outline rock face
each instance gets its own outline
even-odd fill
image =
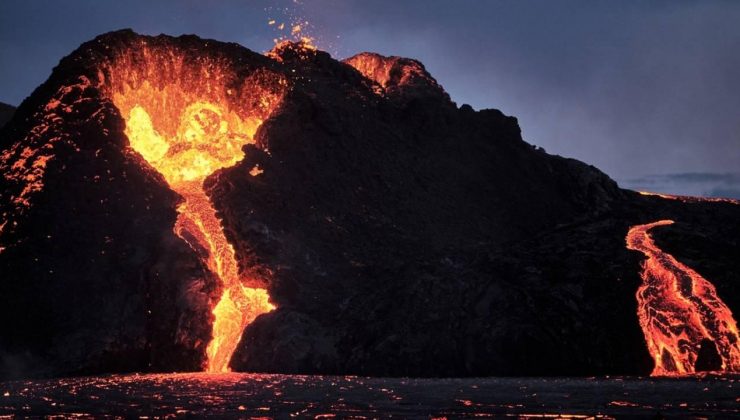
[[[235,370],[298,373],[348,373],[378,375],[548,375],[649,374],[652,364],[637,320],[635,292],[640,282],[640,254],[626,250],[623,239],[630,225],[668,217],[678,220],[675,227],[702,236],[702,241],[681,240],[686,256],[728,246],[716,267],[738,271],[738,244],[722,237],[722,224],[737,224],[740,207],[725,203],[683,203],[624,191],[596,168],[537,149],[522,140],[516,119],[496,111],[458,107],[417,60],[363,53],[343,62],[300,44],[282,44],[263,57],[239,46],[191,37],[146,37],[122,30],[100,36],[62,60],[48,81],[20,106],[11,122],[0,131],[0,227],[0,316],[16,321],[0,325],[0,374],[8,375],[55,375],[85,372],[187,370],[202,369],[219,284],[192,249],[172,231],[180,198],[128,144],[123,117],[107,95],[105,67],[117,54],[146,45],[161,46],[186,63],[213,56],[240,77],[269,74],[255,79],[255,88],[267,89],[280,78],[287,88],[279,107],[263,122],[242,161],[207,178],[204,185],[234,249],[243,276],[267,289],[277,309],[259,317],[247,327],[230,365]],[[733,293],[731,276],[718,276],[718,290]],[[711,254],[703,261],[710,279],[715,266]],[[736,297],[726,303],[739,310]]]
[[[15,107],[12,106],[4,103],[0,103],[0,128],[6,124],[11,118],[12,116],[15,111]]]

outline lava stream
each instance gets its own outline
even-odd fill
[[[107,95],[125,120],[125,131],[131,148],[163,176],[169,187],[185,199],[177,209],[178,214],[174,229],[175,233],[190,245],[209,269],[220,280],[221,295],[211,308],[213,316],[212,337],[206,348],[207,364],[204,368],[209,372],[226,372],[246,326],[258,316],[274,309],[265,289],[245,286],[258,281],[241,276],[234,249],[225,236],[220,219],[203,185],[206,179],[220,169],[233,167],[244,158],[244,145],[254,144],[256,131],[280,104],[288,84],[283,75],[266,70],[246,72],[226,57],[205,50],[194,56],[192,51],[166,45],[156,41],[139,45],[121,52],[102,68],[97,78]],[[254,168],[245,176],[261,174],[261,170]]]
[[[229,370],[229,362],[241,338],[244,328],[258,316],[274,309],[265,289],[245,287],[241,278],[233,247],[227,240],[213,206],[203,187],[204,180],[218,169],[234,166],[243,156],[242,145],[254,142],[254,133],[262,121],[259,117],[241,116],[231,109],[227,100],[214,93],[220,90],[201,88],[205,93],[198,91],[198,86],[182,85],[182,77],[178,77],[158,87],[147,81],[138,86],[123,84],[113,95],[113,101],[126,119],[126,132],[131,147],[165,178],[170,187],[185,199],[178,209],[178,216],[174,229],[176,233],[201,255],[210,271],[221,279],[222,295],[211,311],[214,315],[212,338],[206,349],[208,360],[206,368],[207,372],[225,372]],[[267,95],[262,102],[269,104],[271,99]]]
[[[178,216],[174,231],[193,248],[207,254],[207,267],[220,278],[223,289],[221,297],[213,309],[214,320],[211,340],[206,351],[208,359],[206,370],[210,372],[226,372],[232,355],[240,341],[244,328],[259,315],[274,310],[265,289],[244,287],[241,281],[233,247],[227,240],[216,212],[202,185],[205,178],[217,169],[233,165],[243,154],[239,151],[240,145],[251,141],[254,129],[233,115],[228,121],[228,113],[216,104],[207,102],[194,102],[170,118],[179,119],[177,131],[173,137],[157,131],[147,110],[138,104],[130,108],[126,122],[126,131],[132,148],[137,151],[156,169],[163,175],[172,189],[180,194],[186,200],[177,208]]]
[[[740,335],[731,311],[719,297],[714,286],[695,271],[677,261],[674,257],[658,248],[649,234],[652,228],[673,224],[670,219],[631,227],[626,238],[627,248],[644,253],[647,258],[643,266],[642,278],[643,282],[637,293],[639,320],[650,352],[655,362],[655,366],[652,375],[681,375],[698,372],[697,363],[707,365],[706,354],[714,355],[721,364],[710,369],[731,372],[740,372]]]
[[[176,189],[186,200],[178,209],[178,217],[174,231],[194,248],[200,247],[208,250],[209,256],[207,262],[209,269],[221,279],[224,290],[220,300],[212,310],[215,317],[213,328],[213,337],[207,348],[208,363],[207,372],[227,372],[229,362],[240,340],[244,328],[258,316],[274,309],[273,305],[269,303],[269,296],[265,289],[245,287],[240,283],[238,267],[233,248],[224,235],[220,222],[208,197],[198,183],[183,183]]]

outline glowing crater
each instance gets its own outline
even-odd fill
[[[255,131],[280,101],[280,94],[262,89],[259,83],[248,78],[240,84],[226,65],[215,60],[200,59],[196,62],[187,62],[177,51],[144,49],[121,55],[109,69],[109,95],[126,122],[126,131],[131,147],[165,178],[170,187],[186,200],[177,208],[178,216],[174,231],[194,248],[208,251],[207,267],[220,278],[223,289],[222,295],[213,308],[214,321],[212,339],[207,348],[208,363],[206,370],[210,372],[226,372],[245,327],[258,316],[274,309],[265,289],[244,286],[250,282],[241,278],[233,247],[227,240],[213,206],[202,185],[205,178],[222,168],[233,166],[244,157],[242,146],[254,142]]]

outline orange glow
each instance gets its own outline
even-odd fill
[[[714,286],[695,271],[679,262],[672,256],[660,250],[649,235],[649,231],[656,227],[674,224],[672,220],[662,220],[653,223],[633,226],[626,236],[627,248],[644,253],[647,258],[643,266],[642,278],[644,284],[637,290],[638,315],[648,349],[656,363],[652,375],[676,376],[694,373],[700,347],[702,340],[711,340],[716,347],[722,362],[721,370],[727,372],[740,372],[740,336],[736,323],[730,310],[719,297]]]
[[[221,222],[203,186],[203,181],[217,170],[235,165],[244,157],[242,146],[253,142],[256,130],[276,107],[280,99],[280,92],[269,92],[249,77],[240,80],[224,65],[216,60],[200,59],[196,62],[186,62],[183,54],[170,50],[144,48],[120,56],[108,70],[110,97],[126,121],[126,133],[131,147],[162,175],[172,189],[183,197],[174,231],[201,255],[207,254],[206,266],[221,280],[222,295],[213,308],[214,321],[212,339],[207,348],[207,372],[226,372],[232,355],[238,344],[244,328],[258,316],[274,309],[266,290],[247,286],[250,279],[241,278],[234,250],[224,234]],[[284,81],[277,76],[278,86],[285,86]]]
[[[387,88],[393,76],[391,71],[395,62],[391,59],[386,58],[375,54],[361,54],[345,61],[346,63],[352,66],[367,78],[376,82],[384,88]],[[397,77],[403,75],[394,75]]]
[[[713,202],[729,203],[731,204],[740,205],[740,200],[726,198],[712,197],[698,197],[690,196],[674,195],[642,191],[638,191],[639,194],[645,196],[651,196],[663,198],[663,199],[679,201],[686,203]]]

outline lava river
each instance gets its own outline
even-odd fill
[[[672,220],[663,220],[631,227],[626,237],[627,247],[643,253],[647,258],[643,266],[642,278],[643,283],[637,292],[639,322],[646,339],[648,349],[656,364],[651,375],[684,375],[706,370],[730,372],[740,372],[740,342],[737,325],[729,308],[719,297],[715,288],[711,283],[696,272],[657,247],[649,233],[652,228],[673,224]]]
[[[208,372],[225,372],[229,370],[229,362],[241,338],[244,328],[258,316],[274,309],[266,290],[258,287],[246,287],[252,283],[240,273],[234,249],[225,236],[221,222],[212,203],[203,186],[204,180],[220,169],[235,166],[244,156],[242,146],[253,143],[256,130],[279,102],[279,95],[261,88],[259,83],[248,78],[239,78],[222,61],[202,58],[188,62],[181,51],[145,47],[122,54],[108,70],[108,94],[124,119],[130,146],[164,177],[170,187],[185,199],[177,208],[178,216],[174,228],[175,233],[189,244],[221,282],[222,294],[213,307],[212,338],[206,349]]]

